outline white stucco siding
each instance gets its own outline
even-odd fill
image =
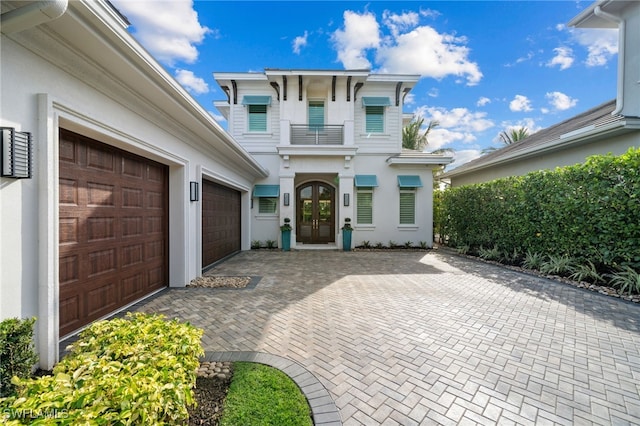
[[[28,50],[3,35],[0,69],[2,75],[0,124],[33,133],[34,163],[33,178],[21,180],[2,178],[0,188],[0,260],[0,318],[38,316],[37,336],[41,365],[49,369],[57,359],[58,201],[58,129],[62,127],[169,166],[169,286],[183,286],[201,272],[200,220],[201,210],[199,203],[189,201],[189,181],[201,182],[204,175],[243,193],[243,210],[248,212],[253,175],[243,168],[239,159],[228,157],[228,153],[215,147],[221,143],[211,131],[208,140],[200,136],[207,133],[198,118],[189,124],[182,124],[166,114],[163,105],[151,105],[135,90],[86,65],[88,72],[77,77]],[[242,249],[250,248],[250,222],[245,219],[242,237]],[[61,48],[52,44],[53,49]]]
[[[247,82],[238,82],[237,104],[233,104],[233,97],[231,100],[231,113],[228,131],[232,136],[250,152],[263,152],[266,150],[273,150],[280,141],[280,103],[277,98],[276,92],[269,85],[267,81],[249,81]],[[267,108],[267,130],[264,132],[250,132],[248,124],[248,106],[243,104],[243,100],[244,96],[271,96],[271,104]]]

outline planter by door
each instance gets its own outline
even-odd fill
[[[346,251],[351,251],[352,235],[352,230],[350,229],[343,229],[343,250]]]
[[[282,245],[282,250],[285,251],[290,251],[290,240],[291,230],[283,230],[281,231]]]

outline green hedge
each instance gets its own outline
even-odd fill
[[[0,420],[10,425],[31,424],[87,425],[146,424],[183,424],[188,417],[187,406],[195,404],[193,392],[199,359],[203,352],[200,342],[202,330],[176,320],[166,321],[161,315],[129,314],[126,318],[97,322],[81,333],[79,340],[72,345],[71,352],[56,365],[52,375],[26,380],[14,378],[13,382],[17,389],[17,396],[0,399]]]
[[[10,380],[15,376],[26,378],[30,376],[32,369],[39,360],[35,352],[33,339],[35,318],[24,319],[10,318],[0,322],[0,397],[5,397],[14,393],[14,386]]]
[[[448,189],[437,198],[435,210],[442,210],[436,217],[436,226],[454,247],[465,247],[476,252],[482,248],[496,248],[504,252],[531,252],[554,256],[567,256],[582,262],[591,262],[598,267],[611,270],[625,265],[640,270],[640,149],[632,149],[620,156],[607,155],[589,157],[585,163],[549,171],[538,171],[523,176],[500,179],[491,182]]]

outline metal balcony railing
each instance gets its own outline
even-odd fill
[[[324,125],[320,126],[312,125],[301,125],[291,124],[291,136],[290,145],[343,145],[344,143],[343,131],[344,125]]]

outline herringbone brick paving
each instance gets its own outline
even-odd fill
[[[203,344],[207,351],[254,351],[274,354],[296,361],[314,374],[332,395],[345,425],[498,424],[541,425],[548,424],[621,425],[640,424],[640,306],[562,284],[436,250],[428,252],[251,251],[241,253],[215,267],[209,274],[227,276],[249,275],[263,277],[254,290],[220,290],[204,289],[170,290],[138,309],[179,317],[205,329]]]

